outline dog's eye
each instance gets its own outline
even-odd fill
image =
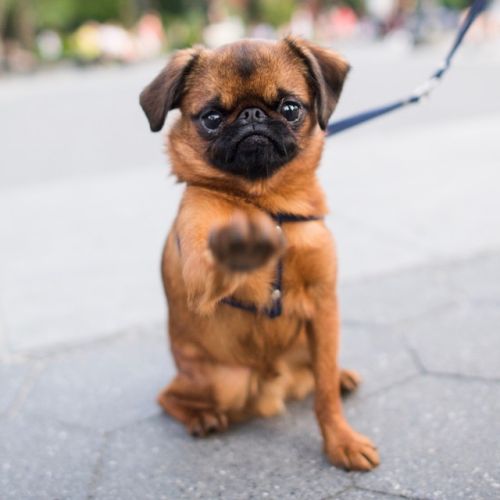
[[[282,104],[280,112],[284,116],[287,121],[293,122],[299,119],[300,113],[300,106],[298,103],[291,101],[286,101]]]
[[[223,118],[221,113],[215,110],[211,110],[203,115],[201,118],[201,121],[206,128],[211,131],[215,130],[221,125]]]

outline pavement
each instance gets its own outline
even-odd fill
[[[342,364],[360,371],[365,381],[358,392],[345,400],[345,410],[353,426],[376,440],[383,464],[370,474],[347,473],[331,467],[321,453],[321,442],[310,400],[290,405],[284,416],[237,425],[227,433],[197,442],[156,407],[155,396],[175,372],[165,342],[165,308],[159,276],[159,255],[182,190],[167,173],[160,136],[150,134],[136,102],[138,93],[162,65],[156,62],[126,68],[68,69],[0,81],[0,499],[54,499],[337,499],[346,500],[395,498],[444,499],[500,499],[500,126],[500,60],[477,44],[468,44],[432,101],[338,136],[328,142],[319,173],[332,207],[328,222],[337,239],[340,258],[340,296],[342,311]],[[350,47],[344,51],[354,65],[337,118],[409,93],[434,67],[445,46],[409,53],[386,44],[373,47]]]

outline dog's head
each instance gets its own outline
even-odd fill
[[[152,131],[158,132],[163,127],[168,111],[179,107],[182,115],[170,132],[169,150],[172,158],[174,172],[183,180],[209,178],[251,182],[268,179],[306,153],[313,140],[318,144],[317,159],[306,159],[306,163],[317,163],[324,136],[323,132],[339,98],[349,65],[335,53],[298,38],[288,37],[277,42],[245,40],[213,50],[197,47],[177,52],[164,69],[141,93],[140,103],[148,119]]]

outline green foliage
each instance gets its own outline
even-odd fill
[[[334,7],[338,7],[345,6],[349,7],[353,10],[359,15],[361,15],[365,12],[366,8],[366,0],[319,0],[320,8],[327,9]]]
[[[470,1],[468,0],[440,0],[441,5],[448,8],[455,10],[462,10],[466,8],[466,7],[470,5]]]
[[[351,8],[352,9],[359,15],[363,14],[365,11],[365,4],[364,0],[343,0],[343,4]]]
[[[65,32],[71,31],[86,21],[90,20],[94,20],[102,22],[112,20],[119,21],[123,24],[128,25],[135,20],[137,13],[137,4],[136,0],[37,0],[34,2],[36,20],[39,28],[50,28]]]
[[[155,0],[151,2],[153,8],[157,9],[165,15],[172,17],[188,17],[194,13],[197,15],[206,15],[207,3],[206,1],[192,0]]]
[[[255,7],[258,20],[267,22],[276,27],[278,27],[290,21],[291,18],[296,7],[296,0],[257,0]]]
[[[167,42],[169,47],[175,49],[187,47],[202,41],[202,32],[206,22],[205,17],[200,12],[192,11],[183,17],[178,17],[164,16],[165,32],[166,30]]]
[[[75,17],[75,3],[71,0],[38,0],[35,4],[35,15],[37,22],[39,28],[51,28],[61,30],[63,30],[70,26],[74,21]]]

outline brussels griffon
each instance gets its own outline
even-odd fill
[[[168,150],[174,175],[186,186],[178,213],[167,239],[162,259],[162,275],[169,308],[169,335],[178,373],[157,399],[166,412],[184,424],[192,435],[202,436],[225,429],[232,422],[255,416],[271,416],[282,412],[286,399],[300,399],[315,389],[315,408],[327,456],[334,465],[347,469],[368,470],[379,464],[377,450],[369,439],[354,431],[342,416],[341,391],[355,389],[360,379],[353,371],[341,370],[338,364],[339,316],[335,289],[337,272],[334,242],[322,219],[328,210],[316,174],[324,143],[324,130],[340,96],[349,65],[335,53],[293,36],[276,42],[245,40],[213,50],[197,47],[177,52],[159,75],[141,93],[140,102],[153,132],[161,130],[168,112],[177,107],[181,113],[168,134]]]

